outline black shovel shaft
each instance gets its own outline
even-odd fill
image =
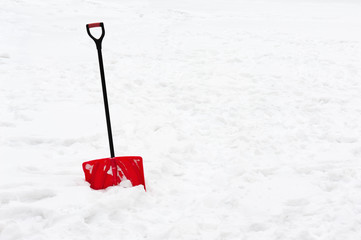
[[[113,142],[111,125],[110,118],[109,107],[108,102],[106,85],[105,78],[101,49],[98,49],[98,53],[99,63],[101,78],[102,86],[103,96],[105,111],[106,119],[108,134],[109,143],[111,159],[115,157],[114,151],[114,147]]]
[[[86,25],[88,35],[95,41],[97,47],[98,53],[99,64],[101,79],[103,96],[104,104],[106,119],[108,134],[109,143],[111,159],[115,157],[114,150],[111,125],[110,119],[109,106],[108,102],[106,85],[105,78],[103,62],[101,47],[102,40],[104,36],[105,32],[103,23],[94,23],[90,24]],[[93,27],[101,27],[102,29],[102,34],[99,39],[97,39],[93,36],[91,34],[89,29]]]

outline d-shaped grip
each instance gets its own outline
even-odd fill
[[[103,37],[104,39],[105,31],[103,22],[98,22],[100,23],[91,23],[86,25],[87,32],[90,37],[94,40],[98,49],[101,49],[101,44]],[[98,39],[93,36],[90,31],[90,28],[94,28],[95,27],[101,27],[102,29],[102,33],[100,37]]]

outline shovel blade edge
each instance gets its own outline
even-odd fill
[[[90,187],[95,190],[104,189],[110,186],[114,186],[118,184],[123,181],[129,180],[133,187],[134,186],[143,185],[145,190],[146,190],[144,175],[143,162],[142,157],[138,156],[121,156],[123,157],[106,158],[88,161],[83,163],[82,166],[85,176],[85,180],[90,183]]]

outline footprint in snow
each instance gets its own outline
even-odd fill
[[[249,226],[249,231],[255,232],[259,232],[267,230],[268,228],[266,224],[258,223],[254,223]]]
[[[7,53],[0,53],[0,58],[10,58],[10,55]]]
[[[19,191],[8,191],[0,192],[0,203],[3,204],[7,204],[14,201],[28,203],[30,203],[38,201],[56,196],[55,192],[49,189],[31,189],[33,190]]]
[[[292,199],[288,200],[285,204],[288,206],[293,207],[298,207],[305,206],[309,204],[309,201],[307,199],[299,198],[297,199]]]

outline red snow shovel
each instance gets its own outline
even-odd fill
[[[86,24],[87,33],[95,42],[98,52],[100,70],[104,103],[110,150],[111,158],[106,158],[84,162],[82,165],[85,176],[85,180],[90,183],[90,187],[93,189],[104,189],[108,187],[117,185],[123,181],[129,180],[132,186],[143,185],[146,191],[144,176],[143,163],[141,156],[132,156],[114,157],[114,150],[108,103],[104,71],[101,48],[102,40],[105,34],[104,25],[103,23]],[[101,27],[102,33],[98,39],[93,36],[90,32],[90,29],[95,27]]]

